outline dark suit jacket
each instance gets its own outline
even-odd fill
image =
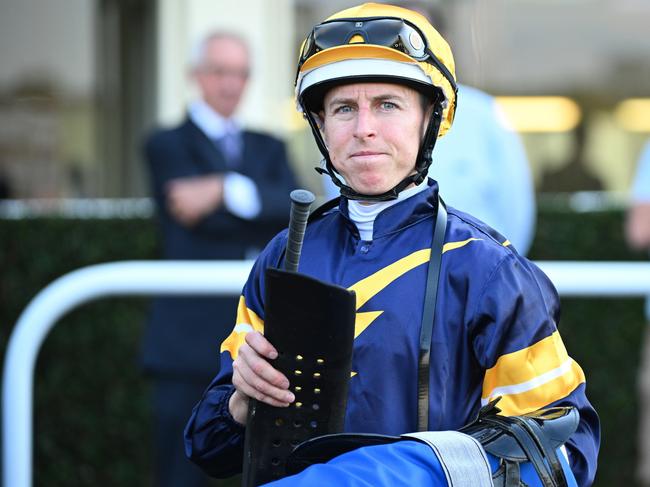
[[[164,259],[245,259],[247,249],[254,247],[261,249],[272,236],[287,225],[289,213],[289,192],[297,186],[288,163],[285,146],[282,142],[268,135],[247,131],[243,132],[243,157],[238,172],[249,177],[256,183],[262,203],[261,213],[254,220],[245,220],[232,215],[224,208],[214,211],[191,229],[181,225],[167,212],[164,189],[168,181],[175,178],[219,173],[228,171],[223,155],[214,144],[192,121],[188,120],[179,127],[154,133],[147,141],[145,151],[149,166],[162,237]],[[160,297],[153,302],[150,317],[143,341],[143,365],[148,372],[165,376],[204,377],[214,375],[218,370],[220,344],[234,326],[238,298],[195,297]]]

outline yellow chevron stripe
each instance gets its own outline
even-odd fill
[[[370,311],[368,312],[357,312],[355,319],[355,326],[354,339],[358,336],[378,317],[384,312],[382,311]]]
[[[478,241],[483,239],[477,238],[469,238],[469,239],[462,241],[453,242],[449,242],[443,245],[443,249],[442,252],[443,254],[448,251],[455,250],[459,248],[463,247],[473,241]]]
[[[567,396],[582,383],[585,382],[585,376],[580,366],[574,361],[572,361],[571,368],[563,375],[536,388],[517,394],[504,394],[498,404],[503,414],[511,416],[514,415],[519,415],[534,411],[562,398]],[[489,401],[495,397],[490,397]]]
[[[505,240],[502,244],[502,246],[506,247],[511,245],[511,242],[509,240]]]
[[[412,269],[429,261],[431,249],[427,248],[415,252],[401,259],[352,285],[348,289],[356,292],[356,310],[360,309],[364,304],[392,282]],[[264,323],[260,317],[246,306],[245,299],[241,295],[238,307],[236,325],[245,324],[251,325],[253,329],[263,333]],[[228,351],[234,361],[237,356],[239,348],[244,342],[246,331],[237,331],[233,330],[221,345],[221,352]],[[361,334],[383,311],[370,311],[356,314],[355,325],[355,338]],[[464,241],[450,242],[443,246],[443,253],[463,247],[472,241],[481,239],[471,238]]]
[[[254,312],[247,307],[243,296],[240,296],[238,307],[235,328],[238,325],[249,325],[255,330],[263,333],[264,323],[262,319]],[[238,350],[245,341],[245,336],[248,331],[236,331],[234,328],[230,335],[223,342],[220,349],[221,352],[227,351],[230,353],[232,360],[235,360],[238,354]]]
[[[411,254],[385,267],[356,283],[348,288],[356,293],[356,305],[358,311],[364,304],[396,279],[416,267],[428,261],[430,254],[430,249],[422,249]]]
[[[431,249],[427,248],[415,252],[383,268],[371,275],[352,285],[347,289],[355,291],[357,298],[357,309],[359,309],[368,301],[392,282],[412,269],[429,261]],[[482,240],[475,238],[471,238],[463,241],[445,243],[443,249],[442,253],[460,248],[475,240]]]
[[[483,386],[483,397],[490,395],[492,390],[496,388],[527,382],[562,365],[569,357],[558,331],[551,335],[524,349],[501,356],[493,367],[486,371]]]

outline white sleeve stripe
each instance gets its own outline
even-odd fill
[[[563,375],[571,369],[573,361],[570,357],[558,367],[547,372],[528,381],[516,384],[494,388],[486,398],[481,398],[481,404],[486,405],[490,399],[497,396],[523,393],[543,385]]]

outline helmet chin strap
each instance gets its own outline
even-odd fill
[[[442,119],[442,94],[437,92],[433,102],[433,110],[421,145],[420,145],[415,165],[415,173],[408,176],[391,189],[381,194],[375,195],[362,194],[345,184],[337,177],[338,173],[331,162],[328,150],[323,138],[319,127],[312,113],[300,102],[319,149],[324,158],[326,168],[318,167],[314,169],[320,174],[327,174],[336,186],[340,188],[341,196],[351,200],[357,200],[373,202],[387,201],[397,199],[400,192],[412,184],[419,185],[427,176],[428,169],[432,162],[432,152],[436,142]]]

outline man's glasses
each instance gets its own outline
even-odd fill
[[[248,79],[250,74],[249,70],[245,69],[237,69],[220,66],[212,65],[207,65],[200,68],[199,69],[200,72],[205,74],[222,78],[228,77],[232,77],[242,79]]]

